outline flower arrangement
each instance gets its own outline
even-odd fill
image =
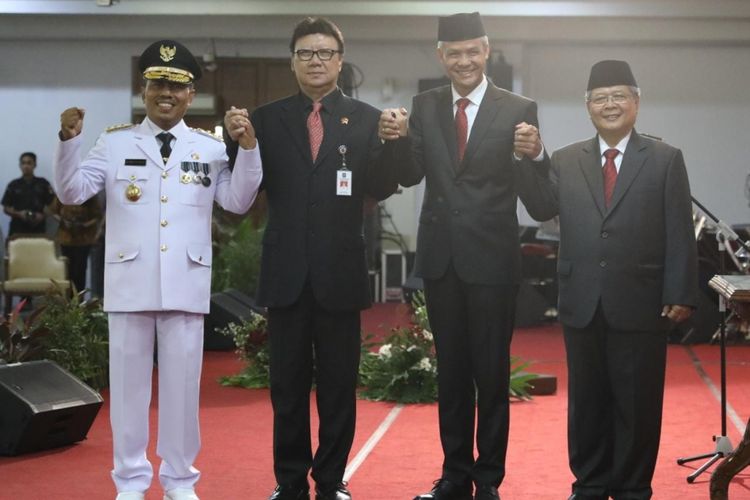
[[[370,336],[365,338],[359,369],[360,384],[362,388],[359,393],[362,398],[378,401],[391,401],[401,403],[429,403],[437,400],[437,367],[432,334],[429,327],[429,320],[423,294],[421,292],[414,295],[412,302],[413,310],[413,323],[410,327],[394,329],[381,344],[369,342]],[[223,334],[232,336],[237,347],[237,352],[241,359],[247,363],[242,372],[236,375],[221,377],[220,382],[224,385],[240,386],[250,388],[269,387],[269,361],[267,325],[264,316],[254,315],[251,320],[238,324],[230,323],[226,328],[216,330]],[[511,356],[511,374],[509,396],[521,399],[528,399],[529,382],[538,376],[524,371],[529,364]]]
[[[437,399],[437,367],[431,333],[417,325],[411,327],[394,329],[377,350],[364,353],[360,363],[360,381],[363,388],[359,393],[362,398],[378,401],[396,401],[402,403],[423,403],[432,402]]]
[[[267,321],[264,316],[253,313],[252,318],[239,324],[230,323],[224,328],[216,330],[220,333],[232,337],[237,348],[235,352],[239,355],[240,359],[246,362],[246,366],[239,374],[221,377],[220,384],[227,386],[238,386],[248,388],[265,388],[270,386],[269,366],[270,362],[267,327]]]

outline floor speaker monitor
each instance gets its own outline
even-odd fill
[[[15,455],[72,444],[84,439],[102,404],[103,400],[98,393],[52,361],[43,360],[5,365],[0,365],[0,455]]]

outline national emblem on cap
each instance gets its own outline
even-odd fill
[[[178,83],[188,84],[198,79],[203,75],[200,66],[193,55],[184,45],[172,40],[160,40],[152,44],[144,50],[139,59],[139,68],[145,79],[154,80],[162,79]]]

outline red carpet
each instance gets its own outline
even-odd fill
[[[271,411],[268,391],[225,388],[215,383],[218,376],[236,372],[242,367],[231,352],[207,352],[205,357],[201,407],[203,447],[196,466],[204,473],[197,490],[203,500],[247,500],[265,499],[274,486],[271,453]],[[504,500],[551,500],[567,498],[571,480],[566,457],[566,387],[564,350],[559,326],[549,326],[516,330],[512,353],[534,362],[530,370],[558,376],[558,394],[536,398],[532,401],[512,404],[511,431],[506,478],[500,490]],[[662,444],[654,484],[656,500],[703,500],[708,498],[708,473],[690,485],[685,479],[702,461],[680,466],[674,461],[679,457],[713,451],[712,436],[720,432],[720,405],[696,370],[685,346],[670,346],[669,351]],[[111,458],[108,413],[106,403],[84,442],[61,449],[9,458],[0,458],[0,500],[111,499],[116,495],[109,477]],[[409,499],[428,488],[440,473],[441,456],[438,435],[436,405],[405,406],[353,475],[349,485],[356,500],[380,500]],[[728,402],[744,422],[750,413],[750,347],[729,347]],[[395,405],[362,401],[358,403],[358,426],[351,457],[352,461]],[[365,331],[387,333],[389,327],[377,328],[406,321],[406,309],[379,304],[362,318]],[[705,345],[692,348],[712,382],[719,387],[718,346]],[[750,470],[736,478],[729,491],[732,499],[750,498]],[[734,445],[739,441],[740,433],[729,420],[727,432]],[[147,500],[161,500],[161,491],[155,480]],[[148,456],[158,465],[153,444]]]

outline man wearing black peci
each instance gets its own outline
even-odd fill
[[[559,319],[563,326],[568,370],[568,439],[569,465],[575,477],[570,500],[646,500],[653,497],[651,484],[659,447],[669,325],[688,319],[697,303],[698,268],[689,182],[681,150],[634,130],[640,103],[640,90],[627,61],[605,60],[592,65],[585,97],[587,112],[597,133],[594,137],[566,146],[552,154],[550,178],[540,175],[540,190],[547,200],[539,221],[560,214],[560,242],[558,262],[559,292]]]
[[[392,162],[398,165],[399,183],[407,187],[426,179],[425,197],[420,218],[415,271],[425,282],[426,303],[434,336],[438,363],[438,388],[440,435],[444,457],[441,477],[430,492],[417,496],[421,500],[498,500],[498,488],[504,477],[509,424],[509,349],[514,323],[515,300],[520,278],[520,253],[516,208],[519,195],[531,215],[535,214],[538,191],[533,188],[533,169],[525,164],[547,164],[537,127],[536,103],[493,85],[484,75],[490,47],[478,12],[439,18],[437,55],[452,84],[415,96],[408,124],[405,109],[386,109],[381,116],[380,133]],[[474,456],[474,433],[479,456]]]

